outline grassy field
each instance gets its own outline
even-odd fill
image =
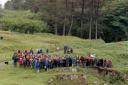
[[[2,40],[0,40],[0,60],[6,59],[7,58],[11,58],[13,52],[19,49],[23,50],[28,49],[28,50],[32,48],[36,50],[38,48],[42,48],[44,52],[47,47],[49,49],[51,54],[58,54],[63,55],[63,47],[64,45],[68,45],[74,48],[74,55],[86,55],[88,53],[95,53],[97,56],[98,57],[104,58],[111,59],[113,60],[114,68],[123,69],[124,69],[128,70],[128,61],[127,63],[128,57],[128,43],[127,41],[123,42],[113,43],[104,43],[104,41],[100,40],[86,40],[75,37],[69,36],[66,37],[62,36],[57,36],[50,34],[36,34],[32,35],[28,34],[24,34],[14,33],[10,32],[0,31],[0,36],[2,36],[5,38]],[[60,51],[58,52],[56,51],[56,47],[60,47]]]
[[[0,36],[2,36],[5,38],[2,40],[0,40],[0,61],[7,60],[11,59],[13,52],[19,49],[23,50],[32,48],[36,50],[38,48],[42,48],[44,52],[47,47],[50,51],[50,54],[54,55],[55,54],[63,55],[63,50],[62,50],[64,45],[68,45],[74,48],[74,55],[85,55],[88,53],[94,53],[98,56],[97,57],[109,59],[112,59],[114,67],[112,68],[117,69],[123,71],[128,71],[128,41],[123,42],[111,43],[104,43],[104,41],[100,40],[86,40],[75,37],[69,36],[57,36],[50,34],[36,34],[32,35],[28,34],[23,34],[5,31],[0,31]],[[45,72],[37,73],[34,71],[30,69],[16,68],[15,69],[12,65],[8,65],[0,64],[0,85],[47,85],[47,81],[50,77],[60,73],[52,72]],[[88,81],[92,82],[93,81],[105,82],[104,80],[96,77],[91,74],[88,69],[87,71],[89,75],[88,76]],[[56,47],[60,47],[61,50],[57,52],[56,49]],[[70,82],[69,85],[71,85]],[[116,83],[115,85],[117,85]],[[121,85],[120,83],[119,85]]]

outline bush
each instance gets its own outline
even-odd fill
[[[6,10],[2,10],[0,14],[2,15],[0,18],[0,23],[2,30],[9,31],[7,30],[11,31],[23,33],[30,33],[32,34],[38,32],[45,32],[49,29],[47,29],[47,24],[44,22],[38,19],[37,20],[36,14],[32,13],[29,11],[18,11]]]
[[[29,19],[15,18],[1,18],[0,21],[0,23],[2,23],[4,27],[3,26],[3,30],[7,30],[23,33],[28,33],[32,34],[38,32],[45,32],[48,30],[46,29],[47,27],[46,23],[42,22],[44,21],[34,20]]]
[[[127,3],[128,5],[128,0],[124,0],[116,1],[118,0],[113,0],[112,2],[111,0],[109,4],[107,3],[104,8],[105,8],[105,11],[103,11],[104,13],[104,22],[103,22],[105,27],[104,28],[103,30],[104,36],[103,36],[105,41],[108,42],[117,41],[128,40],[128,7]]]

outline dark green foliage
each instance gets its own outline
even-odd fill
[[[107,76],[103,78],[105,82],[106,81],[107,82],[111,85],[125,85],[126,81],[123,77],[119,75],[120,76],[114,77],[116,76]]]
[[[97,27],[97,38],[101,38],[105,40],[107,42],[114,42],[119,41],[128,40],[128,0],[105,0],[104,3],[99,3],[104,6],[97,7],[99,6],[95,6],[98,0],[89,0],[91,1],[83,0],[40,0],[10,0],[12,1],[8,1],[5,6],[6,9],[21,10],[29,10],[32,12],[36,13],[37,15],[32,17],[35,19],[35,17],[39,19],[40,20],[47,22],[48,26],[47,32],[53,33],[56,34],[63,35],[63,31],[65,26],[65,35],[69,35],[68,34],[76,36],[87,39],[89,38],[90,30],[90,17],[94,18],[93,19],[92,24],[91,34],[91,38],[96,38],[95,20],[98,20]],[[92,11],[91,7],[92,3],[93,3],[95,7],[94,7]],[[100,10],[98,11],[94,11],[98,13],[97,14],[93,14],[95,13],[91,12],[95,10]],[[69,30],[71,26],[71,32],[69,34]],[[83,4],[80,4],[84,2],[87,2]],[[33,28],[32,26],[29,27]],[[71,25],[71,23],[72,24],[72,28]],[[72,22],[73,19],[73,24]],[[102,11],[101,9],[102,7]]]
[[[24,4],[24,0],[11,0],[7,1],[7,3],[5,4],[5,8],[8,9],[16,10],[23,9]]]
[[[126,2],[117,2],[115,1],[117,0],[113,1],[113,3],[110,3],[109,4],[110,7],[110,4],[113,5],[115,5],[111,7],[115,7],[109,10],[109,11],[107,10],[106,10],[105,14],[106,13],[104,17],[104,25],[106,26],[103,31],[104,33],[104,39],[106,42],[117,41],[128,40],[128,5],[127,7],[128,1],[122,0]],[[113,4],[116,3],[118,4]],[[105,8],[107,9],[107,7]],[[108,10],[109,8],[108,6]]]

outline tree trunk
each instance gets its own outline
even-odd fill
[[[74,20],[73,22],[73,14],[72,17],[71,24],[69,30],[68,35],[71,35],[71,32]]]
[[[65,10],[64,24],[63,27],[63,36],[67,35],[66,34],[65,32],[66,30],[66,21],[67,15]],[[68,10],[68,0],[65,0],[65,9]]]
[[[63,36],[65,36],[66,24],[66,15],[64,19],[63,30]]]
[[[55,30],[55,35],[58,35],[58,30],[57,23],[55,23],[55,28],[54,26]]]
[[[73,18],[74,6],[74,0],[72,0],[71,5],[71,14],[72,12],[71,17],[71,22],[70,27],[68,32],[68,36],[71,35],[71,32],[74,21]]]
[[[81,27],[80,33],[80,37],[84,38],[83,37],[83,33],[85,33],[81,30],[83,30],[83,20],[81,20],[81,25],[80,29]]]
[[[92,35],[92,18],[91,16],[90,23],[89,34],[89,39],[91,39]]]
[[[95,39],[98,39],[98,23],[96,19],[95,24]]]
[[[85,0],[82,0],[81,9],[81,32],[80,36],[83,37],[83,31],[82,33],[83,25],[83,21],[84,11],[85,7],[84,9],[85,5]]]

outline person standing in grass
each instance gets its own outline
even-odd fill
[[[72,65],[72,59],[73,58],[69,57],[69,67],[73,66]]]
[[[18,62],[20,67],[24,66],[23,65],[23,57],[19,57]]]
[[[17,66],[18,58],[17,53],[15,52],[12,57],[13,63],[15,68]]]
[[[107,60],[107,67],[110,68],[112,67],[112,61],[111,60]]]
[[[48,69],[49,61],[48,63],[48,58],[46,58],[44,62],[45,67],[44,65],[44,68],[46,72]]]
[[[34,53],[33,49],[31,47],[30,52],[30,54],[33,55]]]
[[[46,52],[47,55],[49,53],[49,49],[47,47]]]
[[[34,69],[38,72],[41,70],[39,69],[40,67],[39,63],[39,60],[40,59],[36,58],[34,60]]]
[[[76,66],[77,62],[76,57],[73,56],[72,59],[72,65],[73,67]]]

